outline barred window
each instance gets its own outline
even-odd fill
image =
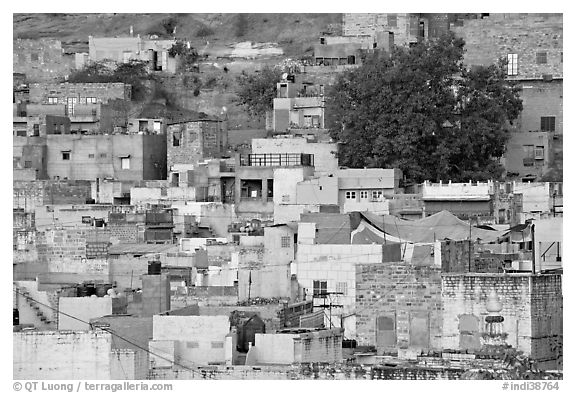
[[[544,117],[541,117],[541,131],[545,131],[554,132],[555,130],[555,117],[553,116],[548,116]]]
[[[290,241],[290,237],[288,236],[282,236],[281,239],[281,247],[284,248],[289,248],[291,246]]]
[[[539,64],[546,64],[547,62],[547,52],[537,52],[536,55],[536,63]]]
[[[518,54],[508,54],[507,57],[508,64],[507,65],[507,75],[511,76],[518,75]]]

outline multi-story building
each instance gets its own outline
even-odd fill
[[[111,178],[119,180],[144,180],[165,179],[166,175],[166,135],[50,135],[46,137],[47,157],[46,161],[48,177],[75,180],[95,180],[99,178]]]
[[[113,60],[119,63],[126,63],[132,60],[144,61],[148,62],[149,68],[153,71],[162,71],[174,73],[178,64],[177,60],[169,55],[169,51],[176,42],[175,39],[164,40],[158,39],[146,39],[142,38],[138,35],[137,37],[97,37],[89,36],[89,61]]]
[[[561,14],[491,14],[483,18],[460,20],[451,25],[451,30],[466,41],[464,62],[467,66],[496,64],[500,58],[507,62],[506,69],[509,80],[517,83],[521,88],[521,96],[523,103],[523,111],[515,123],[510,129],[511,135],[504,158],[504,163],[509,177],[534,181],[544,177],[550,180],[560,181],[562,177],[563,91],[563,18]]]

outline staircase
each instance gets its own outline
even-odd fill
[[[57,325],[56,321],[49,319],[44,312],[40,307],[37,302],[33,300],[33,297],[28,289],[19,285],[14,281],[14,287],[18,292],[16,295],[19,300],[17,303],[20,311],[20,315],[23,315],[23,307],[29,307],[36,316],[35,320],[33,323],[36,328],[40,330],[57,330]]]

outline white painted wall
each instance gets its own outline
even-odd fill
[[[230,327],[228,316],[183,316],[153,315],[153,341],[175,341],[175,354],[180,360],[186,364],[206,364],[209,362],[225,362],[225,338],[229,331]]]
[[[265,334],[255,333],[255,346],[257,350],[258,358],[258,364],[292,364],[295,360],[294,339],[300,336],[296,334]]]
[[[112,303],[113,299],[109,297],[61,297],[59,300],[59,311],[58,330],[90,330],[90,326],[86,323],[80,321],[88,322],[92,319],[112,314]]]
[[[112,337],[110,333],[102,331],[94,331],[46,332],[33,331],[13,333],[13,379],[24,380],[106,380],[112,378],[111,365]]]

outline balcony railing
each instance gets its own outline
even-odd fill
[[[272,166],[314,166],[314,154],[292,153],[273,153],[271,154],[249,154],[240,156],[240,166],[263,166],[267,167]]]

